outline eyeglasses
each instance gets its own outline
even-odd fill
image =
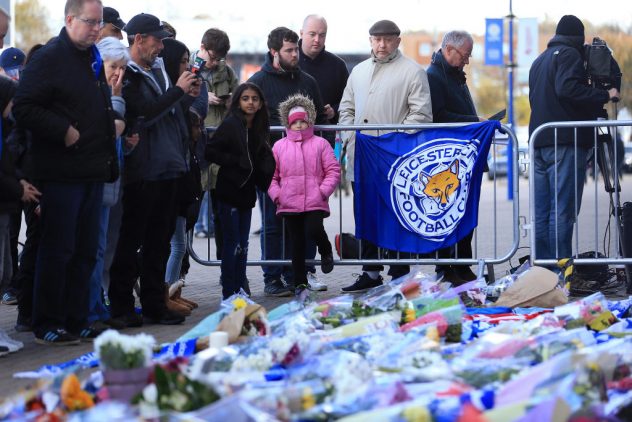
[[[465,60],[469,60],[471,58],[471,54],[464,54],[456,48],[453,49],[459,54],[459,55],[461,59],[465,61]]]
[[[89,26],[92,27],[98,26],[99,28],[103,28],[105,24],[103,20],[90,19],[86,19],[78,16],[73,16],[77,19]]]

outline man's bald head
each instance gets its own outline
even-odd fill
[[[324,17],[317,15],[308,15],[304,20],[302,29],[301,29],[300,34],[302,41],[301,49],[304,54],[313,59],[324,50],[327,31],[327,23]]]

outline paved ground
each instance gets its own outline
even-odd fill
[[[0,328],[25,344],[24,349],[17,353],[0,358],[0,398],[32,383],[28,380],[13,379],[13,373],[23,371],[34,370],[43,365],[64,362],[92,350],[92,344],[83,344],[79,346],[49,347],[36,344],[31,333],[16,333],[13,328],[17,312],[16,307],[0,305]],[[504,257],[509,250],[513,241],[512,203],[506,200],[506,179],[501,179],[496,183],[485,180],[480,204],[478,233],[476,237],[476,249],[479,257]],[[209,314],[217,310],[221,295],[219,283],[219,268],[203,266],[193,262],[184,291],[184,296],[198,302],[199,306],[183,325],[171,326],[147,325],[137,329],[128,329],[127,333],[145,332],[154,335],[158,342],[168,342],[173,341]],[[594,249],[595,217],[594,183],[589,182],[586,188],[580,223],[580,250]],[[350,198],[332,198],[332,215],[326,222],[326,227],[332,241],[341,221],[339,209],[343,209],[342,230],[353,233],[353,223],[351,217],[352,204]],[[329,290],[318,295],[323,298],[339,295],[339,288],[353,282],[353,273],[359,272],[359,267],[339,265],[331,273],[325,276],[319,273],[319,278],[327,283]],[[248,267],[248,276],[251,281],[253,299],[270,310],[289,299],[264,298],[261,271],[259,267]],[[601,243],[607,217],[607,201],[599,184],[597,191],[599,211],[597,233]],[[528,216],[528,191],[527,180],[520,178],[520,215]],[[260,257],[259,237],[251,236],[249,257]],[[193,246],[199,255],[206,256],[207,240],[196,239]],[[632,186],[632,175],[627,175],[622,185],[625,189],[621,200],[632,200],[630,190],[626,191],[626,186]],[[503,276],[509,267],[509,263],[494,266],[495,277]],[[255,208],[252,227],[253,232],[260,224],[259,214]],[[527,238],[519,237],[520,247],[529,247]],[[528,250],[519,249],[515,256],[527,255]],[[424,270],[432,271],[433,267],[425,265]],[[513,258],[510,263],[517,266],[517,259]]]

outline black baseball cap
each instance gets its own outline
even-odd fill
[[[153,36],[160,39],[171,37],[171,33],[165,30],[160,20],[155,16],[150,14],[142,13],[132,18],[123,29],[128,35],[145,34]]]
[[[118,29],[122,31],[126,24],[120,17],[119,13],[116,9],[109,7],[103,7],[103,19],[104,23],[109,23]]]

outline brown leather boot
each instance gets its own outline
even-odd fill
[[[183,304],[184,304],[190,308],[190,309],[194,309],[198,307],[197,303],[188,299],[184,298],[181,296],[182,288],[184,286],[181,286],[172,294],[171,299]]]
[[[187,307],[173,300],[169,296],[169,289],[165,287],[165,303],[168,310],[183,316],[187,316],[191,315],[191,310]]]

